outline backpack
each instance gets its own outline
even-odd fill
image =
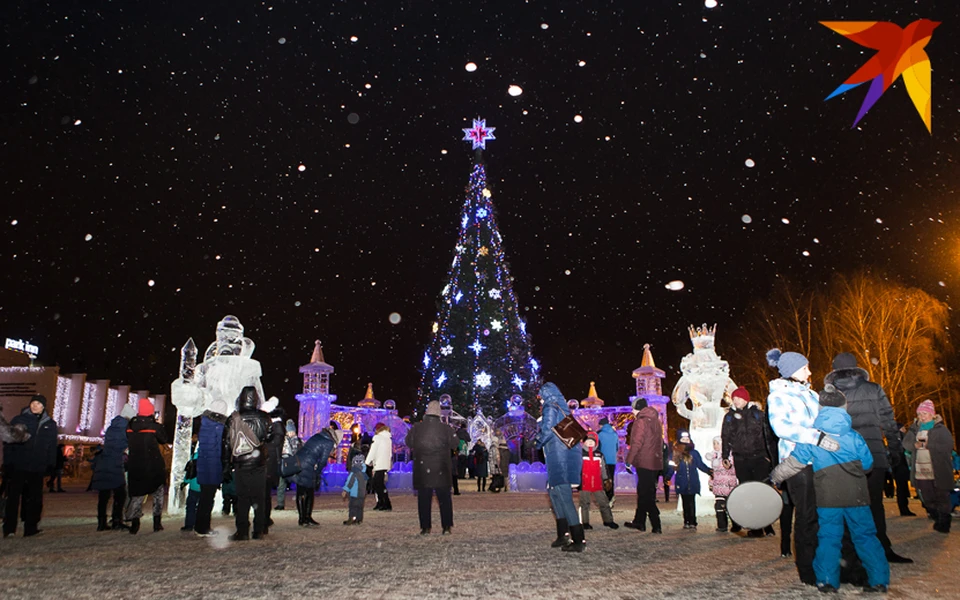
[[[243,420],[238,413],[234,413],[230,429],[231,435],[231,440],[230,440],[233,458],[253,453],[261,444],[257,437],[251,429]]]

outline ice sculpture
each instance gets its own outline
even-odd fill
[[[689,327],[689,332],[694,351],[682,359],[680,368],[682,375],[672,392],[672,401],[680,416],[690,421],[689,429],[693,443],[702,455],[712,450],[712,439],[721,433],[722,420],[726,410],[723,403],[737,387],[729,375],[729,364],[718,356],[714,348],[716,327],[709,328],[705,324],[699,328]],[[708,515],[714,512],[713,503],[714,497],[708,485],[709,477],[701,472],[701,491],[697,506],[698,515]]]
[[[189,459],[193,419],[209,409],[215,400],[222,400],[228,408],[228,414],[236,409],[236,401],[242,388],[249,385],[255,387],[260,401],[265,398],[260,380],[262,371],[259,362],[251,358],[255,345],[252,340],[243,336],[244,329],[237,317],[228,314],[217,324],[216,339],[206,350],[203,362],[197,366],[197,347],[191,337],[181,350],[180,377],[171,384],[171,397],[177,412],[167,509],[169,514],[179,514],[183,508],[180,491],[184,468]]]
[[[493,421],[483,415],[482,409],[477,408],[476,415],[468,421],[467,429],[471,439],[471,452],[477,441],[483,441],[484,445],[488,451],[488,473],[493,473],[493,468],[494,460],[493,455],[497,447],[497,438],[495,437]]]

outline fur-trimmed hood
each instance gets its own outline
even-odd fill
[[[844,392],[854,388],[863,383],[870,381],[869,373],[865,370],[859,367],[854,368],[840,369],[832,371],[825,376],[824,381],[825,385],[832,384],[838,389]]]

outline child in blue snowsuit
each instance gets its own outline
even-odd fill
[[[865,441],[851,426],[852,420],[845,410],[846,400],[844,394],[828,383],[819,396],[821,409],[812,426],[835,439],[841,447],[836,451],[830,452],[816,445],[803,443],[797,445],[791,455],[771,473],[771,480],[778,484],[798,473],[810,462],[813,467],[819,526],[818,544],[813,564],[818,589],[822,592],[835,592],[839,588],[841,547],[845,523],[849,530],[857,553],[867,571],[868,581],[865,591],[886,592],[890,578],[889,565],[883,548],[878,539],[871,511],[866,475],[873,465],[873,457]]]
[[[351,465],[351,473],[342,489],[342,497],[346,499],[349,495],[348,512],[348,519],[342,523],[345,525],[360,524],[363,520],[363,513],[366,491],[367,476],[365,472],[364,455],[358,454],[353,457]]]

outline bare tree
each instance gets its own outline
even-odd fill
[[[810,360],[816,388],[821,377],[830,371],[832,358],[840,352],[852,352],[857,358],[858,362],[887,393],[900,420],[908,422],[916,405],[928,396],[940,397],[944,413],[949,414],[952,396],[947,387],[949,379],[942,369],[943,356],[949,345],[947,330],[948,307],[920,289],[907,287],[877,275],[862,272],[848,277],[838,275],[822,290],[803,290],[783,278],[770,298],[756,302],[744,319],[739,333],[728,348],[735,380],[752,390],[765,395],[768,381],[777,375],[766,364],[764,353],[770,348],[801,352]]]

